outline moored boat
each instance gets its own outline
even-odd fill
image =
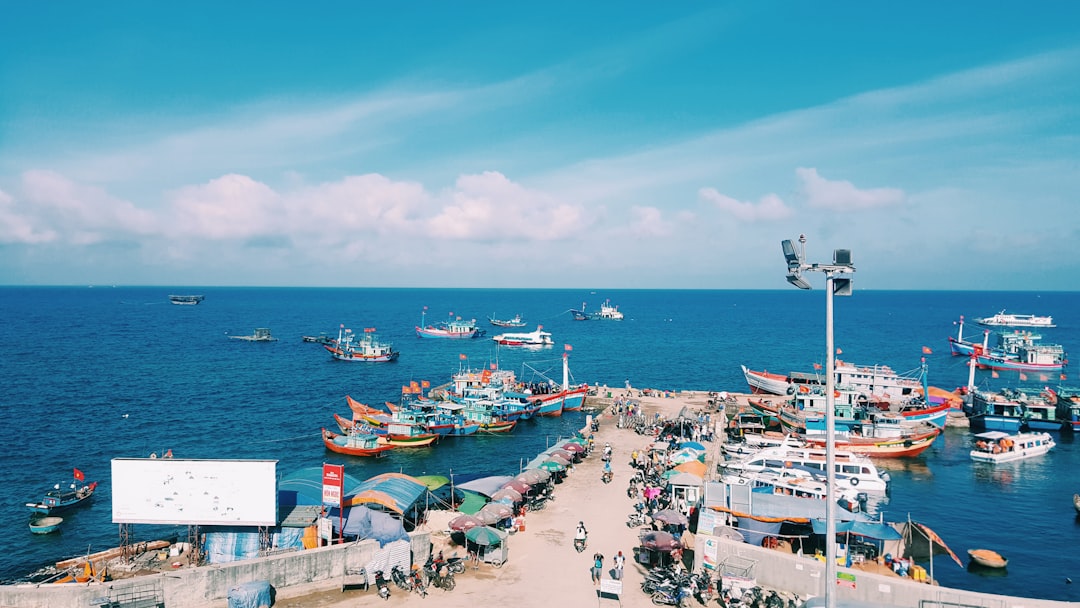
[[[979,462],[998,463],[1015,461],[1045,454],[1051,450],[1056,445],[1052,437],[1046,432],[1010,434],[998,431],[992,431],[975,435],[976,441],[974,448],[970,453],[971,459]]]
[[[835,448],[875,458],[908,458],[917,456],[929,448],[943,430],[930,425],[928,430],[905,437],[897,438],[886,438],[864,437],[856,435],[834,438]],[[808,435],[803,438],[810,446],[824,447],[826,443],[826,436]]]
[[[977,318],[976,322],[981,325],[995,327],[1026,327],[1049,328],[1056,327],[1053,323],[1052,316],[1041,316],[1030,314],[1017,314],[1007,313],[1003,310],[998,313],[989,317]]]
[[[489,322],[494,326],[510,328],[516,328],[523,327],[527,324],[522,319],[521,315],[518,314],[511,318],[504,320],[496,319],[493,314],[489,319]]]
[[[333,359],[343,361],[384,362],[396,361],[400,353],[394,350],[391,344],[379,341],[375,333],[375,328],[365,328],[363,337],[357,337],[353,332],[342,325],[339,329],[339,335],[337,340],[323,346],[330,353]]]
[[[25,503],[32,512],[48,515],[70,509],[84,504],[92,498],[99,482],[85,483],[85,475],[78,469],[74,469],[73,476],[73,482],[65,489],[59,483],[46,492],[41,501],[36,503]]]
[[[32,534],[47,534],[58,531],[64,519],[58,516],[47,516],[41,517],[30,518],[29,527]]]
[[[451,319],[432,325],[425,325],[426,311],[425,309],[421,325],[414,327],[418,337],[424,338],[447,339],[467,339],[474,338],[484,335],[485,331],[478,328],[475,319],[465,320],[460,317],[454,318],[452,311],[450,315]]]
[[[377,457],[396,447],[382,440],[378,436],[358,433],[338,434],[323,428],[322,433],[324,445],[330,451],[345,455],[367,457]]]
[[[1078,514],[1080,514],[1080,494],[1074,494],[1073,499],[1074,508],[1075,508]]]
[[[988,549],[969,549],[968,554],[977,565],[989,568],[1006,568],[1008,560],[996,552]]]
[[[538,325],[536,330],[532,332],[518,333],[505,333],[494,336],[493,339],[498,345],[513,346],[542,346],[554,344],[550,333],[543,331],[543,325]]]
[[[624,314],[618,310],[618,306],[612,306],[610,303],[610,298],[602,304],[599,312],[595,316],[600,319],[615,320],[624,320]]]

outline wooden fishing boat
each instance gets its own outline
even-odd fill
[[[353,334],[351,329],[347,329],[342,326],[339,330],[339,335],[337,340],[323,346],[330,353],[333,359],[343,361],[378,362],[387,362],[394,361],[399,357],[399,352],[394,350],[390,343],[380,341],[374,334],[376,328],[364,328],[364,336],[358,337]]]
[[[58,531],[64,519],[58,516],[47,516],[43,517],[32,518],[29,523],[30,531],[34,534],[47,534]]]
[[[512,318],[505,320],[496,319],[493,314],[489,319],[489,322],[494,326],[510,328],[515,328],[524,327],[526,324],[519,313]]]
[[[1080,514],[1080,494],[1074,494],[1073,499],[1074,508],[1075,508],[1078,514]]]
[[[322,433],[324,444],[327,449],[336,453],[353,456],[370,457],[377,457],[396,447],[375,435],[366,435],[350,433],[344,435],[338,434],[323,428]]]
[[[890,438],[880,438],[851,435],[844,437],[835,437],[834,444],[836,449],[878,458],[886,457],[891,458],[916,457],[930,447],[934,441],[941,433],[941,428],[931,427],[927,431],[913,434],[906,437]],[[815,447],[823,447],[827,440],[825,434],[803,435],[803,439],[808,444]]]
[[[477,327],[475,319],[465,320],[460,317],[453,318],[453,313],[450,313],[451,318],[446,321],[431,325],[425,325],[426,310],[422,317],[422,325],[414,327],[418,337],[425,338],[448,339],[469,339],[479,337],[487,333]]]
[[[66,510],[84,504],[92,498],[98,484],[94,482],[85,485],[85,477],[80,470],[74,468],[73,481],[68,488],[64,488],[59,484],[54,485],[53,489],[47,491],[41,501],[36,503],[25,503],[32,512],[48,515]]]
[[[362,420],[349,420],[335,413],[334,418],[342,432],[346,434],[375,435],[386,443],[398,447],[424,447],[432,444],[439,438],[440,434],[426,432],[417,426],[391,422],[384,426],[378,427],[368,424]]]
[[[977,565],[989,568],[996,568],[998,569],[1007,567],[1008,560],[996,552],[988,549],[969,549],[968,554]]]

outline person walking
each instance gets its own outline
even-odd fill
[[[592,580],[595,585],[599,584],[601,580],[604,556],[598,552],[593,555],[594,564],[591,570]]]
[[[623,555],[622,551],[619,551],[613,559],[614,563],[614,576],[615,580],[622,580],[625,558]]]

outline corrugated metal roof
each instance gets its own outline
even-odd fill
[[[309,526],[314,525],[322,509],[322,505],[279,505],[278,510],[278,518],[279,526],[291,528],[305,528]]]

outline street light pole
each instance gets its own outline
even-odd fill
[[[808,264],[805,260],[805,235],[799,235],[799,248],[790,240],[782,240],[782,248],[788,263],[788,282],[801,289],[808,290],[813,287],[801,276],[803,271],[820,271],[826,275],[826,396],[826,473],[827,477],[826,500],[826,569],[824,594],[827,608],[835,608],[834,588],[836,584],[836,554],[835,537],[836,533],[835,510],[837,503],[835,493],[835,357],[833,322],[833,295],[851,295],[851,280],[847,275],[855,271],[849,250],[839,249],[834,251],[834,259],[832,265]]]

